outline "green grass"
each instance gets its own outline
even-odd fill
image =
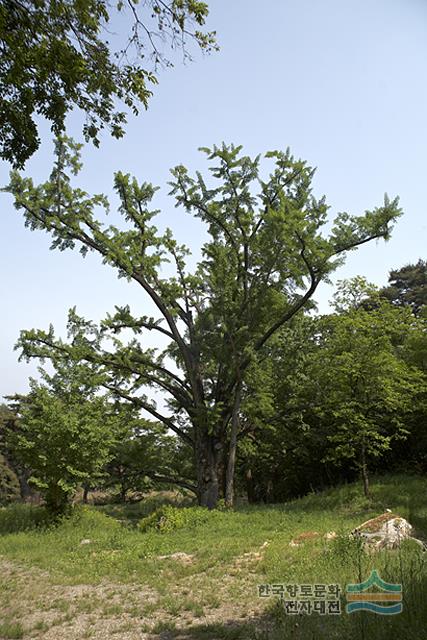
[[[17,506],[0,510],[0,556],[23,567],[35,567],[48,572],[52,582],[63,585],[113,583],[142,585],[158,594],[155,603],[146,602],[143,607],[131,602],[125,603],[138,625],[138,611],[149,617],[155,633],[167,631],[172,639],[181,632],[175,622],[182,616],[190,616],[193,624],[186,631],[189,638],[241,638],[259,640],[315,640],[322,638],[345,638],[349,640],[384,640],[394,636],[404,639],[423,640],[427,639],[427,560],[416,545],[405,543],[400,551],[386,551],[373,555],[365,554],[347,535],[356,525],[388,508],[408,519],[417,528],[418,533],[427,537],[427,478],[414,476],[384,476],[372,482],[372,497],[368,500],[363,496],[359,485],[346,485],[281,505],[248,506],[232,512],[216,512],[174,531],[139,531],[135,523],[158,508],[158,503],[103,507],[77,507],[71,518],[47,528],[44,511]],[[271,598],[262,600],[267,610],[262,614],[256,584],[274,583],[319,584],[339,583],[342,587],[366,578],[374,567],[385,581],[403,583],[404,605],[403,614],[386,617],[367,613],[336,616],[285,616],[278,600]],[[322,536],[298,548],[288,546],[291,539],[306,531],[318,531]],[[100,601],[91,613],[112,616],[120,613],[121,605]],[[1,587],[0,600],[3,596],[13,603],[14,579],[12,575]],[[192,561],[187,563],[157,558],[178,551],[191,555]],[[243,554],[255,553],[268,541],[261,559],[255,561]],[[339,534],[334,541],[326,542],[322,534],[332,530]],[[227,618],[235,616],[234,624],[222,623],[223,607],[227,607]],[[68,613],[67,604],[58,599],[55,608]],[[204,616],[216,613],[215,622],[205,623]],[[19,513],[19,524],[13,523],[13,513]],[[0,626],[0,638],[9,637]],[[90,544],[80,545],[82,539],[90,539]]]
[[[45,509],[41,507],[35,507],[23,504],[14,504],[6,507],[0,507],[0,535],[9,533],[29,531],[37,528],[41,528],[49,525],[49,517]]]
[[[24,629],[20,623],[9,622],[0,623],[0,638],[9,640],[15,640],[20,639],[24,637]]]

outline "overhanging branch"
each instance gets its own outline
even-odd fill
[[[148,477],[154,481],[170,484],[174,484],[183,488],[187,489],[196,494],[197,494],[197,487],[186,480],[172,476],[166,476],[153,473],[143,473]]]
[[[194,441],[191,436],[176,425],[171,417],[165,416],[161,414],[152,406],[138,397],[130,395],[122,390],[106,383],[102,383],[102,386],[117,395],[131,403],[145,410],[158,420],[170,428],[173,432],[192,446],[194,446]]]

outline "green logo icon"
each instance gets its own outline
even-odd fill
[[[382,615],[395,615],[401,613],[403,607],[402,602],[402,584],[390,584],[381,579],[377,571],[373,570],[367,580],[361,583],[347,585],[346,590],[346,596],[347,602],[346,609],[347,613],[352,613],[358,611],[368,611]],[[377,591],[367,591],[372,587],[378,587]]]

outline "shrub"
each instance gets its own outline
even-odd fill
[[[178,508],[171,505],[165,505],[155,510],[151,515],[141,519],[138,525],[138,529],[142,532],[153,531],[166,532],[170,532],[178,529],[195,527],[208,521],[215,517],[218,514],[203,507],[196,506],[190,507]]]
[[[119,521],[89,506],[76,505],[73,510],[70,516],[65,515],[57,521],[63,531],[69,529],[73,531],[79,530],[79,532],[87,534],[89,536],[94,533],[98,532],[109,533],[113,533],[123,528]]]

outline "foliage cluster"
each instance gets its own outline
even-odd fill
[[[83,131],[85,138],[99,144],[100,129],[107,128],[116,139],[123,136],[128,111],[137,114],[141,107],[146,107],[157,79],[156,68],[160,65],[173,65],[165,52],[165,43],[171,47],[181,49],[185,57],[191,57],[187,41],[192,40],[205,52],[216,48],[215,33],[202,30],[209,10],[206,3],[195,0],[148,0],[141,3],[136,0],[117,0],[111,3],[104,0],[36,0],[9,0],[0,4],[0,42],[2,53],[0,65],[0,157],[19,167],[36,151],[40,143],[38,128],[40,115],[48,121],[55,136],[63,132],[67,115],[76,108],[84,114],[85,120]],[[119,24],[120,38],[115,32]]]
[[[203,523],[210,522],[214,522],[217,514],[211,512],[205,508],[197,506],[180,508],[169,505],[165,505],[156,510],[150,515],[142,519],[138,524],[138,529],[143,533],[149,531],[170,532],[178,529],[187,528],[193,528]]]

